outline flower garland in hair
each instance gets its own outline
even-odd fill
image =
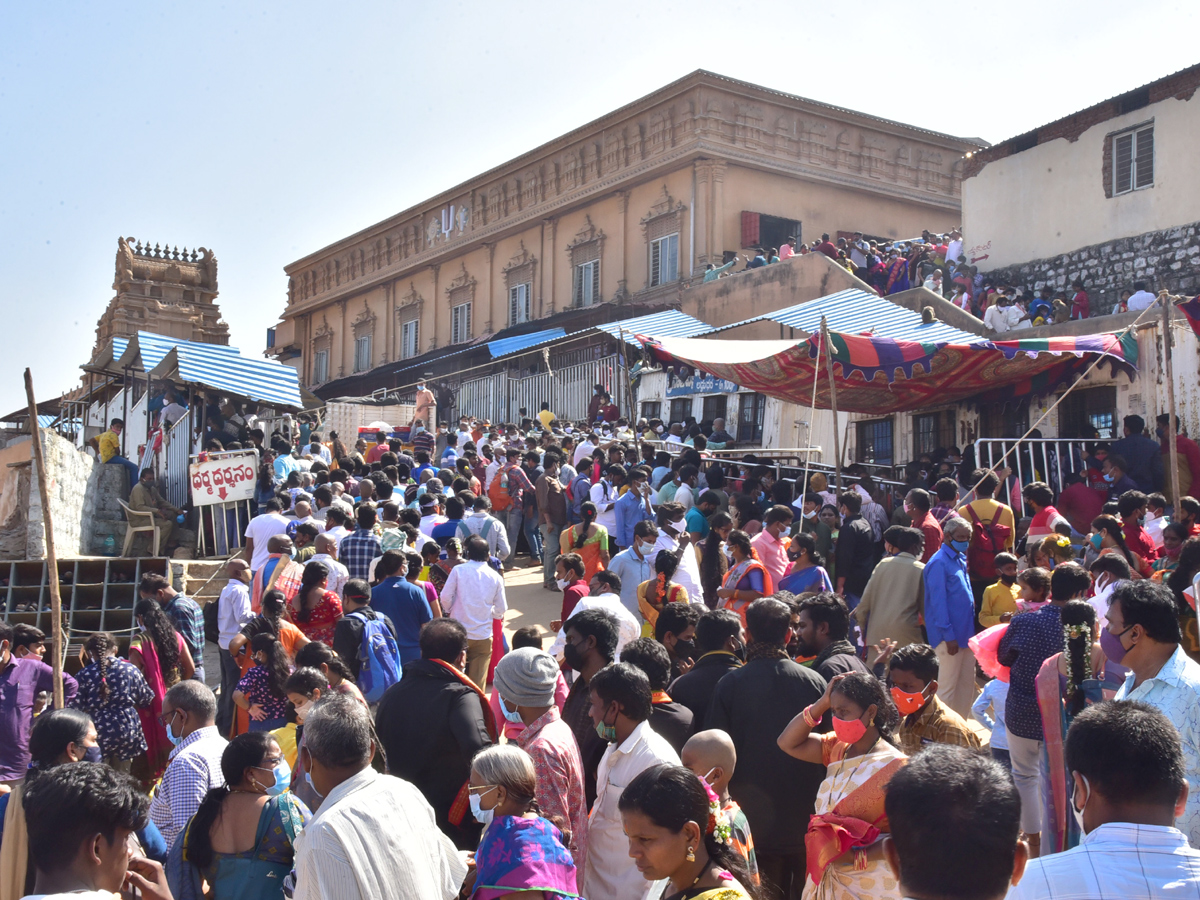
[[[660,604],[667,603],[666,590],[666,585],[667,581],[665,573],[660,572],[657,576],[657,592]]]
[[[1071,640],[1082,638],[1085,642],[1084,661],[1084,671],[1083,680],[1088,680],[1092,677],[1091,652],[1090,653],[1092,634],[1091,627],[1085,623],[1063,626],[1064,638],[1064,650],[1068,647]],[[1070,677],[1070,666],[1067,665],[1068,673],[1066,688],[1066,696],[1073,696],[1078,687]]]
[[[732,839],[732,830],[727,818],[722,814],[720,800],[711,786],[705,779],[701,778],[700,781],[705,791],[709,801],[709,812],[706,833],[714,836],[718,842],[729,845]]]

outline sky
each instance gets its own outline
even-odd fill
[[[75,386],[93,347],[96,323],[110,299],[118,236],[213,250],[219,262],[219,304],[234,346],[257,356],[286,302],[284,266],[701,68],[787,92],[954,135],[1000,141],[1200,61],[1200,4],[1181,2],[1027,2],[795,4],[658,0],[652,3],[475,2],[196,3],[14,3],[0,3],[0,298],[5,341],[0,357],[0,416],[25,405],[22,371],[31,366],[39,400]]]

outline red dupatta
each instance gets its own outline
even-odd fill
[[[441,666],[463,685],[468,687],[477,695],[482,711],[486,729],[493,743],[497,741],[497,730],[496,721],[487,699],[479,687],[460,670],[449,663],[439,659],[430,660]],[[459,827],[469,809],[468,789],[469,780],[463,784],[450,807],[448,814],[448,822]]]

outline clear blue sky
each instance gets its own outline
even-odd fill
[[[5,343],[0,365],[0,415],[25,404],[21,372],[31,365],[40,399],[73,387],[93,345],[95,324],[110,298],[117,236],[212,249],[220,262],[220,306],[236,347],[257,355],[286,300],[284,265],[700,68],[951,134],[1001,140],[1199,61],[1196,38],[1200,4],[1176,2],[1028,2],[789,4],[660,0],[656,3],[310,2],[160,3],[7,3],[0,7],[0,281]]]

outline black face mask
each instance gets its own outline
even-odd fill
[[[745,643],[739,641],[738,645],[732,654],[744,663],[746,659],[746,647]]]
[[[581,672],[585,661],[584,655],[576,645],[569,643],[565,643],[563,653],[565,663],[577,672]]]
[[[694,640],[676,640],[674,650],[676,658],[683,659],[694,659],[696,652],[696,645]]]

